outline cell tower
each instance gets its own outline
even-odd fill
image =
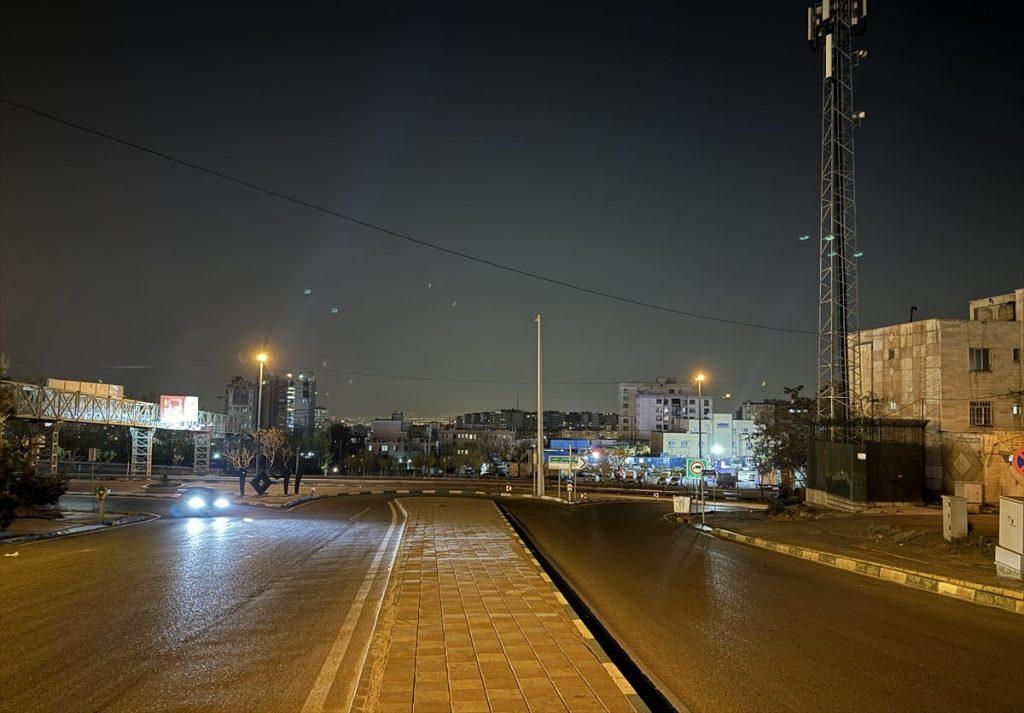
[[[853,37],[866,30],[867,0],[823,0],[812,5],[807,10],[807,38],[813,50],[823,50],[823,83],[821,125],[819,323],[817,417],[845,425],[862,414],[859,348],[848,340],[859,331],[857,263],[858,259],[854,162],[854,129],[865,117],[865,112],[855,109],[853,102],[853,70],[867,55],[867,50],[853,50]]]

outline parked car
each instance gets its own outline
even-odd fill
[[[432,476],[444,476],[444,470],[440,467],[434,466],[429,469],[429,474]]]

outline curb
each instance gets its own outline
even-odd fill
[[[233,501],[235,505],[268,509],[290,509],[311,501],[334,496],[331,495],[311,494],[296,498],[281,504],[272,504],[257,502]]]
[[[607,652],[552,578],[513,524],[508,513],[501,508],[495,500],[491,502],[504,520],[507,529],[519,544],[525,555],[539,571],[540,575],[546,582],[583,638],[587,647],[596,657],[636,713],[650,713],[651,710],[620,669],[612,660]],[[558,500],[549,496],[540,496],[545,499]],[[575,595],[570,591],[575,600]]]
[[[944,576],[836,554],[740,534],[729,530],[708,526],[693,525],[697,529],[720,538],[738,542],[881,580],[1018,614],[1024,614],[1024,592]]]
[[[84,534],[112,529],[117,527],[129,525],[156,519],[158,516],[146,513],[136,513],[138,514],[127,515],[108,522],[76,526],[39,534],[29,534],[0,540],[0,547],[12,544],[20,544]]]
[[[179,495],[172,493],[154,493],[132,492],[111,492],[107,494],[114,497],[132,497],[158,499],[175,499]],[[64,495],[95,497],[95,493],[89,492],[69,491]]]

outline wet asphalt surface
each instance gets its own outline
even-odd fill
[[[392,519],[388,495],[321,499],[288,512],[240,507],[225,518],[173,519],[166,500],[110,497],[108,510],[156,512],[162,519],[84,536],[0,547],[0,571],[0,711],[301,711],[349,613]],[[712,538],[665,519],[669,503],[594,503],[569,509],[544,503],[502,500],[630,655],[681,708],[696,711],[1020,711],[1024,681],[1024,617],[919,592]],[[359,674],[361,649],[372,632],[374,607],[363,608],[325,701],[329,710],[342,704],[348,679]],[[383,590],[385,575],[374,577],[370,601]]]
[[[153,512],[162,519],[88,535],[0,547],[0,555],[18,552],[18,557],[0,557],[0,711],[278,711],[302,709],[392,520],[387,497],[328,498],[288,512],[241,507],[225,518],[170,518],[167,500],[110,497],[107,510]],[[326,698],[330,706],[336,705],[346,676],[359,670],[361,647],[372,633],[374,607],[366,605],[357,620],[350,645],[339,667],[338,683]],[[378,596],[385,583],[385,575],[376,578],[369,599]]]
[[[847,573],[739,544],[718,540],[666,518],[670,504],[595,503],[568,509],[528,500],[504,502],[533,540],[631,657],[679,708],[694,711],[853,711],[857,713],[895,711],[1024,711],[1024,617]]]

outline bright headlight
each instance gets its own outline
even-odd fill
[[[230,505],[230,501],[223,497],[218,497],[214,502],[215,507],[220,508],[225,508]]]
[[[204,499],[198,496],[194,496],[188,500],[187,503],[191,508],[195,509],[199,509],[205,507],[206,503]]]

